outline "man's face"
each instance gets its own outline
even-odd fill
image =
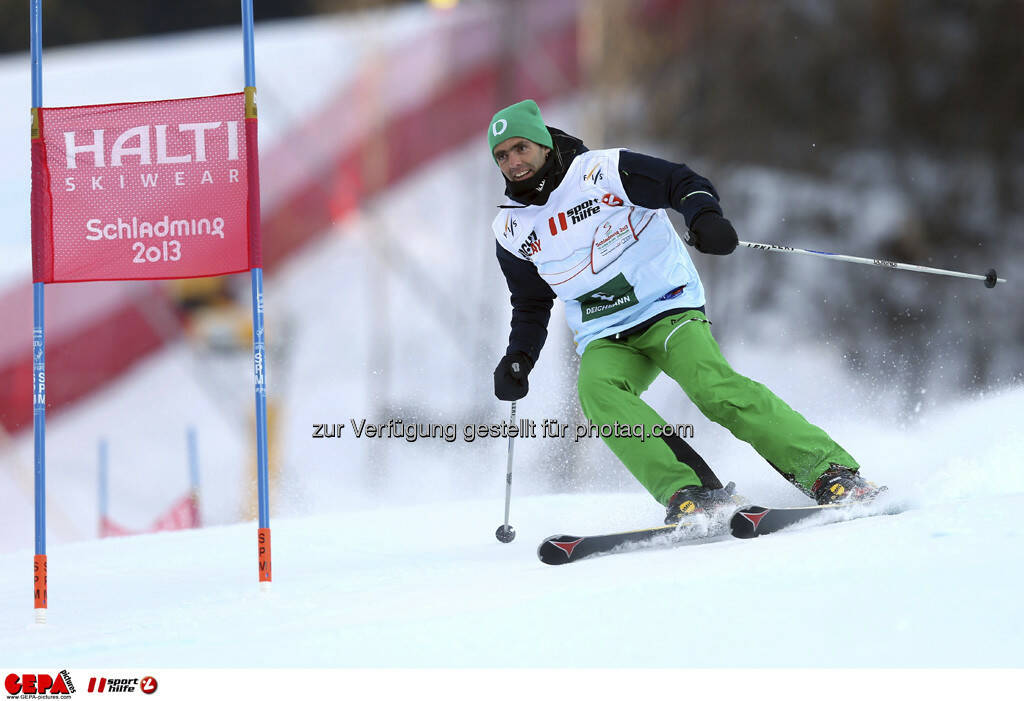
[[[532,177],[543,165],[550,149],[522,137],[511,137],[495,146],[493,154],[500,169],[506,178],[511,181],[520,181]]]

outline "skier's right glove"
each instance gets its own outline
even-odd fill
[[[529,389],[528,376],[533,367],[533,361],[524,353],[517,351],[505,355],[494,370],[494,391],[497,398],[504,401],[515,401],[521,399],[527,395]]]
[[[704,212],[693,220],[686,238],[686,242],[693,246],[699,251],[706,254],[725,255],[732,253],[738,245],[738,235],[729,220],[714,212]]]

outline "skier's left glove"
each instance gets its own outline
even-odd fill
[[[505,355],[494,370],[494,391],[497,398],[504,401],[515,401],[521,399],[527,395],[529,389],[528,376],[534,365],[533,361],[524,353],[516,351]]]
[[[704,212],[695,218],[691,224],[685,241],[702,253],[718,255],[726,255],[732,253],[738,245],[738,235],[729,220],[714,212]]]

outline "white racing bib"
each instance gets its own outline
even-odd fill
[[[625,330],[655,315],[674,308],[697,307],[705,304],[703,286],[682,241],[663,210],[648,210],[630,202],[619,178],[618,164],[619,148],[581,153],[571,163],[560,185],[552,192],[546,204],[522,207],[510,199],[495,219],[492,227],[498,243],[513,255],[533,263],[541,277],[565,304],[567,321],[574,334],[578,352],[582,355],[589,341]]]

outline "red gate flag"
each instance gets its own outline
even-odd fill
[[[140,531],[132,531],[120,525],[104,514],[100,516],[100,538],[130,536],[145,533],[150,533],[197,528],[201,526],[196,494],[191,492],[177,500],[162,516],[158,518],[148,530]]]
[[[244,92],[217,96],[146,102],[38,109],[32,144],[33,186],[33,273],[35,282],[186,278],[241,272],[255,266],[250,254],[248,217],[249,198],[259,194],[249,192],[248,166],[249,146]]]

